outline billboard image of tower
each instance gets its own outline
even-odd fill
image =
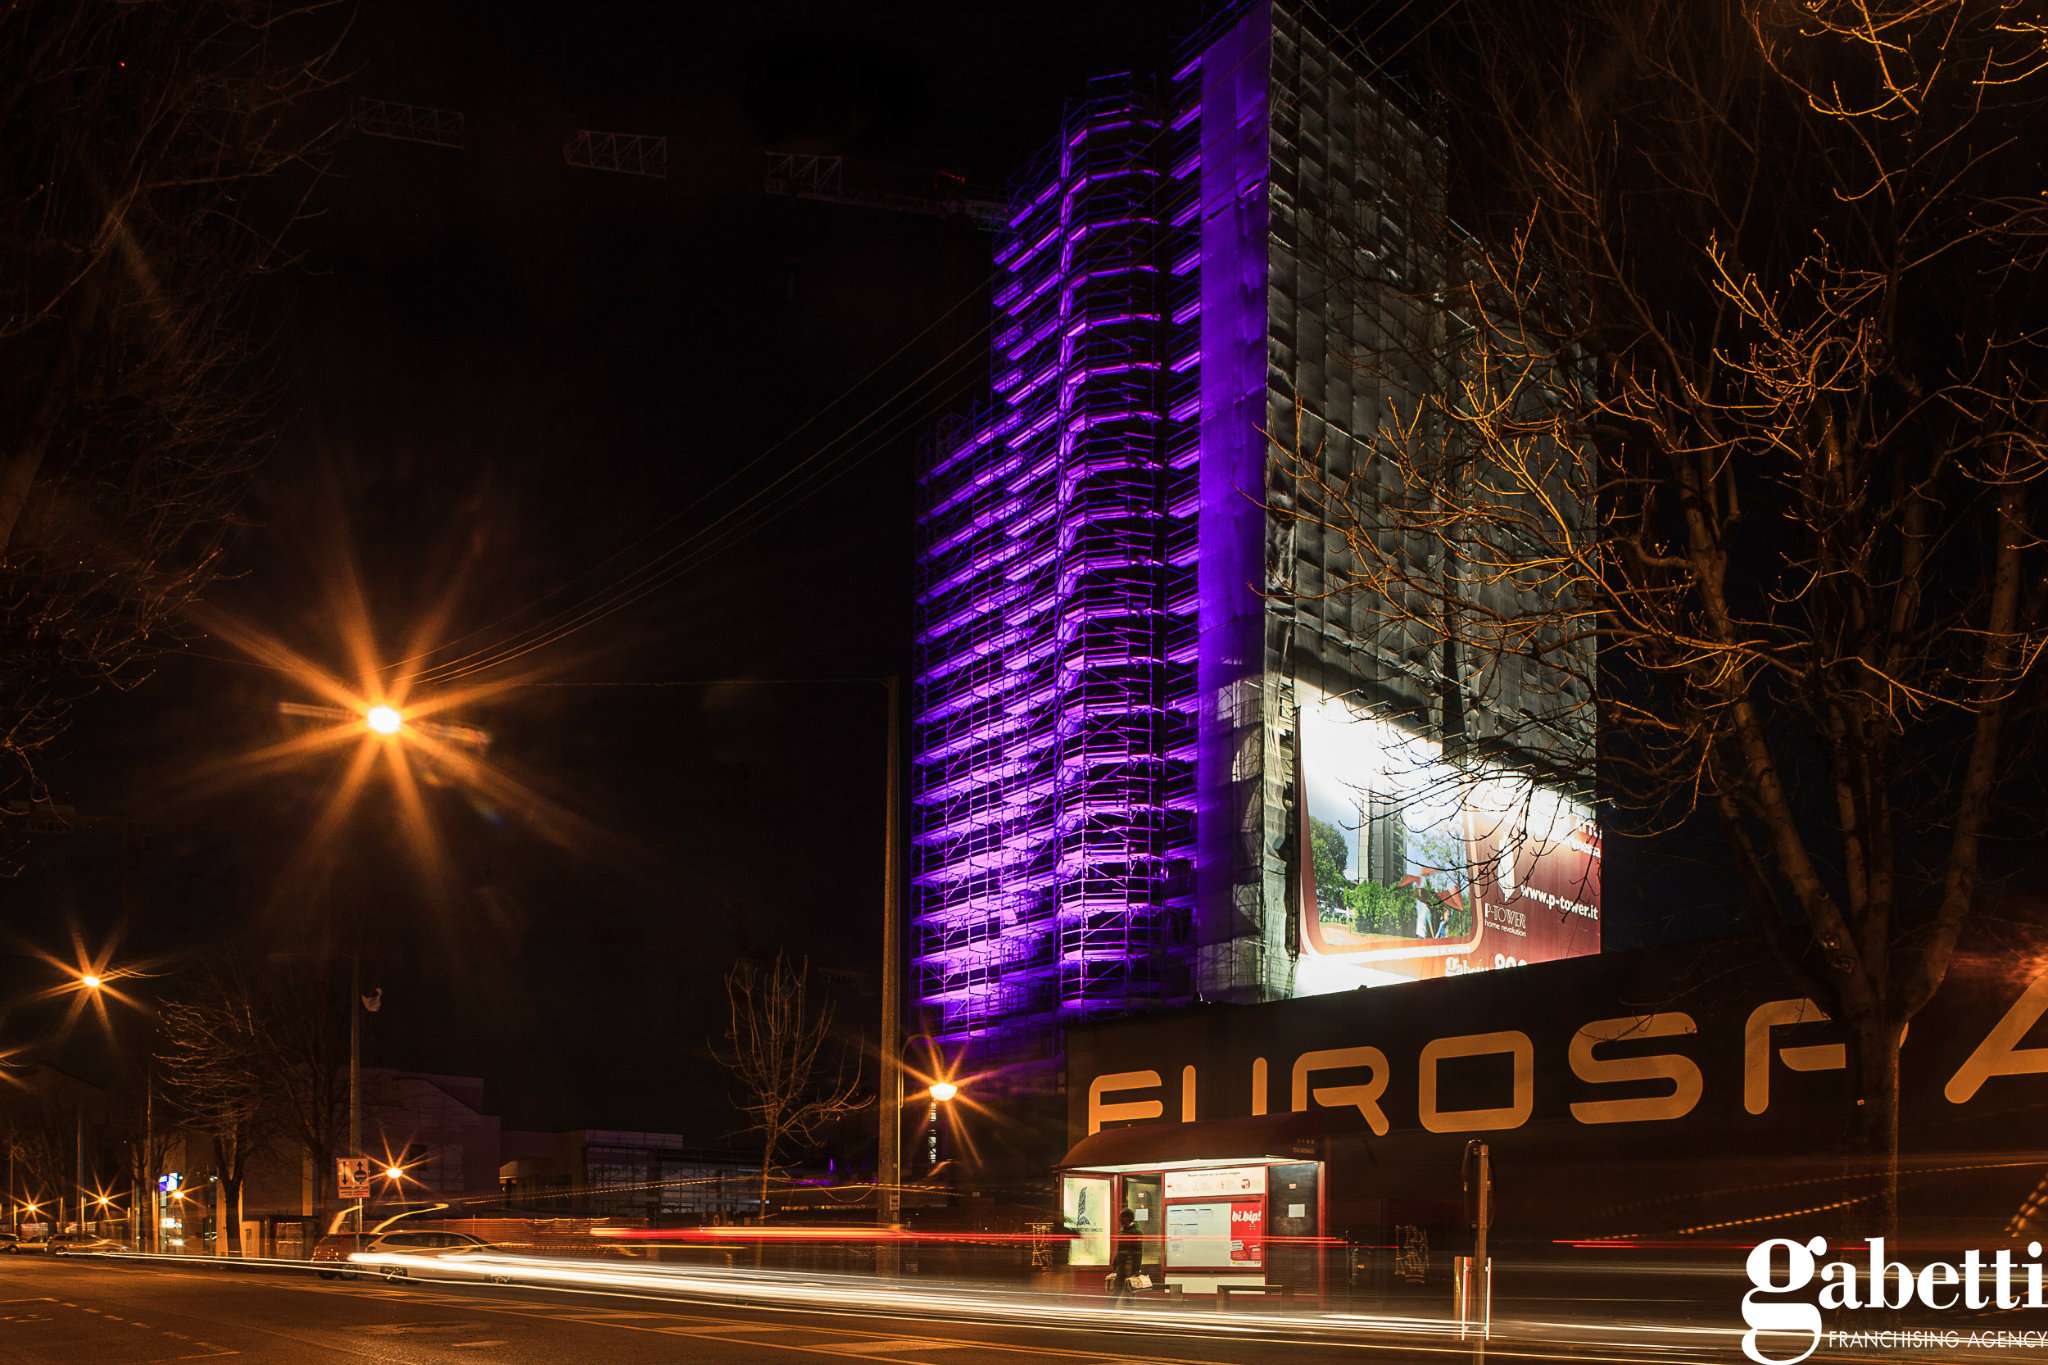
[[[909,868],[911,994],[923,1027],[982,1066],[1051,1077],[1065,1028],[1093,1018],[1209,1000],[1275,999],[1597,952],[1599,837],[1582,794],[1541,787],[1495,759],[1479,768],[1463,742],[1514,709],[1498,685],[1475,699],[1434,637],[1342,588],[1346,543],[1293,512],[1293,483],[1275,441],[1312,453],[1319,475],[1369,498],[1371,433],[1434,380],[1426,364],[1360,366],[1359,354],[1429,354],[1429,282],[1446,277],[1443,143],[1334,49],[1318,16],[1291,0],[1257,0],[1211,23],[1169,78],[1103,78],[1069,108],[1051,148],[1019,178],[995,256],[990,403],[942,431],[921,474]],[[1327,267],[1330,252],[1364,253],[1405,289],[1338,291]]]

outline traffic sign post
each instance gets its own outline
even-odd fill
[[[342,1157],[337,1159],[337,1175],[338,1197],[345,1199],[364,1199],[370,1194],[370,1160],[366,1157]]]

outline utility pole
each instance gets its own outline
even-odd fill
[[[887,1236],[901,1220],[902,1155],[901,1150],[901,1115],[903,1096],[901,1061],[901,938],[899,884],[900,679],[892,674],[886,681],[887,726],[881,1011],[879,1121],[877,1182],[880,1187],[879,1219],[886,1239],[878,1243],[877,1272],[892,1276],[900,1274],[900,1244]]]
[[[158,1241],[161,1226],[160,1193],[157,1181],[157,1163],[154,1144],[153,1091],[153,1067],[146,1063],[146,1087],[143,1197],[149,1200],[149,1217],[147,1231],[148,1249],[153,1253],[159,1250]]]
[[[82,1097],[74,1107],[74,1133],[75,1184],[78,1232],[84,1234],[84,1220],[85,1188],[84,1171]]]
[[[1491,1283],[1488,1240],[1493,1214],[1493,1201],[1490,1148],[1484,1140],[1473,1139],[1466,1144],[1464,1167],[1466,1210],[1473,1232],[1473,1251],[1461,1279],[1457,1304],[1459,1339],[1475,1338],[1474,1360],[1484,1360],[1485,1342],[1490,1338]]]
[[[348,1102],[348,1142],[347,1155],[354,1157],[361,1154],[360,1085],[361,982],[360,915],[358,911],[356,941],[353,951],[350,992],[347,1004],[350,1022],[349,1082]],[[358,1195],[355,1207],[355,1231],[360,1235],[363,1225],[363,1196]],[[321,1173],[321,1178],[332,1178],[334,1173]]]

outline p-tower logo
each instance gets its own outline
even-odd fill
[[[1752,1248],[1745,1265],[1752,1288],[1743,1295],[1741,1309],[1746,1329],[1740,1342],[1744,1355],[1757,1365],[1798,1365],[1820,1347],[1827,1332],[1823,1311],[1902,1310],[1917,1307],[1936,1311],[2041,1309],[2048,1306],[2043,1284],[2042,1243],[2028,1242],[2023,1259],[2006,1247],[1989,1254],[1968,1249],[1959,1262],[1929,1261],[1916,1269],[1888,1259],[1884,1238],[1871,1239],[1866,1256],[1822,1261],[1829,1248],[1825,1237],[1806,1239],[1774,1238]],[[1961,1331],[1914,1329],[1882,1335],[1927,1339],[1926,1345],[1994,1344],[1964,1341]],[[2005,1345],[2011,1333],[1999,1333],[1996,1344]]]

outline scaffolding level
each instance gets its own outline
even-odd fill
[[[1127,77],[1096,82],[1067,116],[1055,149],[1009,205],[999,250],[993,408],[945,430],[923,482],[920,627],[913,772],[912,948],[916,996],[936,1037],[972,1044],[978,1060],[1022,1065],[1048,1059],[1066,1022],[1186,998],[1192,810],[1192,668],[1175,615],[1193,611],[1187,569],[1169,562],[1177,542],[1168,455],[1192,438],[1168,412],[1167,333],[1157,261],[1167,249],[1157,154],[1161,124],[1147,90]],[[838,167],[792,167],[830,195]]]

